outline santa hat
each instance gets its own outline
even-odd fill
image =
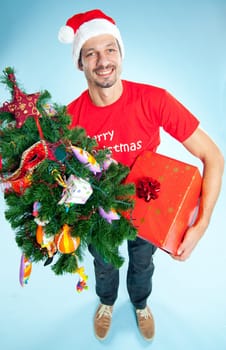
[[[116,25],[115,21],[110,17],[106,15],[100,10],[96,9],[84,13],[80,13],[75,15],[68,19],[65,26],[61,27],[58,35],[58,39],[63,43],[73,43],[73,58],[76,65],[77,65],[80,54],[81,49],[84,43],[89,39],[96,36],[103,34],[110,34],[116,38],[119,44],[122,56],[124,58],[124,47],[121,36],[119,30]]]

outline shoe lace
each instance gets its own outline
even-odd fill
[[[138,309],[137,312],[139,315],[141,317],[146,319],[151,318],[151,315],[147,307],[144,309]]]
[[[104,316],[111,318],[112,317],[112,313],[111,308],[110,306],[106,305],[103,304],[100,308],[98,314],[98,319],[99,319]]]

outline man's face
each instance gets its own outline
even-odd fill
[[[108,88],[112,86],[120,79],[122,60],[120,50],[116,39],[112,35],[104,34],[92,38],[86,41],[82,48],[81,53],[81,60],[79,66],[80,69],[83,70],[87,80],[89,86],[105,88]]]

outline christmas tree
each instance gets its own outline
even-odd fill
[[[50,103],[51,96],[48,91],[27,94],[19,88],[13,68],[5,68],[1,81],[8,86],[11,93],[11,101],[4,103],[0,109],[0,181],[3,189],[6,206],[5,216],[15,233],[15,237],[18,247],[22,250],[21,270],[21,284],[26,283],[32,263],[42,261],[45,265],[49,265],[57,275],[65,273],[73,273],[78,272],[84,287],[86,278],[83,269],[79,267],[79,263],[83,258],[85,250],[89,244],[93,245],[106,261],[111,263],[117,268],[121,266],[124,260],[117,250],[124,240],[136,238],[136,230],[130,220],[122,213],[133,207],[131,196],[134,192],[134,185],[122,183],[129,173],[129,168],[115,162],[107,149],[99,149],[95,139],[87,137],[84,129],[76,127],[70,130],[70,117],[67,113],[66,107]]]

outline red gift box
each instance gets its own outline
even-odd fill
[[[198,200],[200,195],[202,179],[199,171],[197,167],[157,153],[146,151],[139,156],[135,162],[126,180],[126,183],[134,183],[136,187],[136,194],[134,197],[135,205],[131,215],[134,225],[138,231],[138,236],[149,241],[158,247],[170,253],[175,255],[180,244],[187,229],[193,222],[198,209]]]

